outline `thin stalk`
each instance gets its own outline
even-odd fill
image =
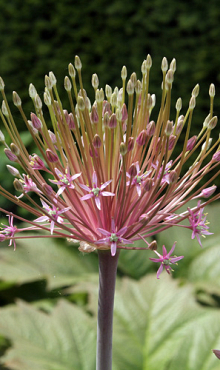
[[[112,343],[113,321],[113,311],[114,303],[115,285],[119,253],[118,251],[114,257],[111,256],[111,250],[104,251],[98,250],[99,260],[99,289],[98,310],[97,333],[97,343],[96,366],[96,370],[112,370]]]

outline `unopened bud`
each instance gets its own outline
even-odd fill
[[[6,104],[4,100],[2,102],[2,113],[7,117],[9,115],[8,110],[6,106]]]
[[[117,105],[117,95],[115,92],[111,95],[110,102],[113,108],[114,107]]]
[[[220,162],[220,150],[219,150],[213,155],[212,160],[212,161],[216,162]]]
[[[123,122],[127,120],[128,116],[127,108],[125,102],[122,107],[122,120],[121,118],[122,122]]]
[[[147,192],[151,190],[153,185],[153,180],[150,178],[146,179],[146,180],[144,184],[144,190]]]
[[[54,163],[58,162],[59,160],[59,159],[56,153],[52,152],[52,150],[48,149],[46,151],[46,155],[49,162]]]
[[[5,154],[10,161],[15,162],[17,161],[17,156],[14,154],[13,154],[11,150],[7,148],[4,149]]]
[[[53,194],[53,188],[49,185],[47,183],[43,183],[42,186],[43,191],[45,195],[49,197],[50,196]]]
[[[90,116],[92,123],[97,123],[99,122],[99,118],[97,110],[95,106],[93,104]]]
[[[195,108],[196,104],[196,100],[194,96],[192,96],[189,102],[189,109],[192,110]]]
[[[155,240],[150,243],[148,248],[153,251],[156,250],[157,250],[157,241]]]
[[[150,55],[148,53],[146,60],[146,65],[148,70],[151,68],[152,64],[152,59]]]
[[[76,72],[74,66],[70,63],[69,62],[68,69],[69,75],[73,78],[75,78]]]
[[[121,142],[120,147],[120,153],[123,157],[127,152],[127,148],[125,143],[123,142]]]
[[[137,169],[135,164],[132,164],[128,170],[128,173],[131,177],[132,178],[136,176],[137,174]]]
[[[147,99],[147,105],[146,103],[147,109],[150,109],[152,104],[152,99],[150,94],[148,94]]]
[[[78,95],[77,102],[77,103],[79,110],[84,111],[85,109],[85,103],[83,97],[79,96]]]
[[[127,78],[127,70],[126,66],[123,66],[121,72],[121,77],[123,81]]]
[[[214,97],[215,95],[215,86],[212,82],[212,84],[210,84],[209,91],[209,95],[210,97]]]
[[[53,87],[54,86],[55,86],[57,82],[56,78],[53,72],[51,70],[49,73],[49,77],[51,81]]]
[[[52,102],[51,101],[51,97],[48,89],[46,88],[45,87],[44,98],[44,103],[48,106],[50,106]]]
[[[29,86],[29,96],[33,99],[34,99],[37,93],[37,91],[34,85],[31,83]]]
[[[20,150],[16,144],[12,143],[11,142],[10,146],[12,153],[17,156],[20,155]]]
[[[150,121],[147,126],[146,130],[147,132],[147,136],[151,137],[152,136],[153,136],[155,132],[155,126],[156,128],[155,123],[154,121]]]
[[[51,79],[50,80],[49,76],[45,75],[45,85],[48,90],[51,91],[53,86]]]
[[[192,96],[195,98],[198,96],[200,87],[199,88],[199,84],[197,84],[192,91]]]
[[[105,87],[105,92],[107,99],[110,99],[112,94],[112,90],[111,86],[107,85]]]
[[[142,89],[142,85],[140,80],[137,80],[137,82],[135,86],[135,91],[138,96],[140,94]]]
[[[132,149],[133,151],[134,145],[134,138],[133,137],[129,137],[128,140],[128,145],[127,150],[129,153]]]
[[[134,88],[133,84],[131,80],[129,80],[127,84],[127,91],[128,95],[132,95],[134,92]]]
[[[204,142],[204,145],[203,143],[201,151],[204,151],[206,148],[206,152],[210,147],[212,142],[212,138],[209,138],[207,147],[206,144],[206,142]]]
[[[174,74],[176,70],[176,60],[177,59],[173,58],[170,64],[170,68],[173,72]]]
[[[79,56],[75,56],[75,67],[77,71],[82,69],[82,64],[80,59]]]
[[[103,125],[105,126],[108,126],[110,118],[109,117],[109,112],[108,111],[104,113],[103,121]]]
[[[187,142],[186,152],[187,151],[191,151],[194,147],[196,143],[197,139],[197,137],[195,134],[194,136],[190,138]]]
[[[205,198],[209,198],[212,194],[213,195],[217,188],[217,186],[213,185],[210,187],[206,188],[202,190],[200,196]]]
[[[172,150],[174,146],[176,140],[176,136],[171,134],[169,138],[168,150]]]
[[[65,76],[64,83],[64,87],[66,91],[71,91],[72,87],[71,81],[70,80],[68,76]]]
[[[94,148],[100,148],[102,143],[101,140],[100,136],[97,134],[96,134],[93,139],[93,144]]]
[[[170,171],[168,178],[168,183],[171,184],[175,183],[177,181],[178,177],[177,172],[175,170],[171,170],[173,171]]]
[[[139,134],[136,140],[136,141],[139,146],[141,146],[145,145],[145,144],[147,140],[147,136],[148,138],[147,132],[146,130],[142,130]]]
[[[16,178],[15,180],[14,178],[13,184],[16,191],[23,192],[24,188],[23,189],[23,184],[20,182],[22,181],[20,181]]]
[[[137,76],[135,72],[133,72],[130,77],[130,79],[134,87],[136,86],[137,80]]]
[[[1,76],[0,79],[0,91],[3,91],[5,86],[4,82]]]
[[[166,81],[168,85],[171,85],[173,82],[174,78],[173,74],[173,70],[169,69],[166,75]]]
[[[173,121],[169,121],[168,119],[165,130],[165,134],[166,136],[170,136],[172,134],[173,128]]]
[[[18,94],[16,93],[18,92],[13,91],[12,97],[13,95],[13,101],[14,105],[18,107],[21,106],[21,100]]]
[[[141,67],[141,71],[143,75],[146,75],[148,70],[147,65],[147,64],[146,60],[144,60]]]
[[[93,74],[92,77],[92,85],[94,89],[97,89],[99,85],[99,80],[97,74]]]
[[[35,115],[37,114],[31,113],[31,121],[33,125],[33,126],[36,130],[40,130],[42,127],[42,123],[40,119]]]
[[[218,120],[217,116],[215,116],[209,121],[208,125],[208,129],[212,130],[213,129],[216,127]]]
[[[177,123],[176,131],[176,135],[179,135],[181,132],[183,127],[184,121],[184,116],[180,116]]]
[[[41,110],[42,108],[42,102],[38,94],[36,95],[34,101],[35,99],[35,105],[36,109]]]
[[[176,104],[176,108],[177,112],[181,112],[180,111],[182,108],[182,99],[180,98],[178,98]]]
[[[116,114],[114,113],[113,113],[110,118],[108,125],[108,127],[112,129],[116,128],[117,124]]]
[[[18,170],[19,169],[17,169],[14,167],[10,165],[6,165],[6,166],[8,170],[12,176],[19,176],[20,174]]]
[[[210,121],[211,115],[212,114],[208,114],[208,115],[205,119],[203,123],[203,128],[208,128],[208,125]]]
[[[168,69],[168,62],[166,57],[165,56],[162,60],[161,67],[162,72],[166,72]]]
[[[35,136],[38,135],[38,130],[34,128],[31,120],[29,120],[27,121],[32,131],[32,132]]]

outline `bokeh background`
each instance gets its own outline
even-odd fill
[[[209,84],[214,83],[216,87],[216,94],[214,114],[220,116],[220,0],[185,0],[181,2],[174,0],[112,0],[64,0],[60,1],[46,0],[0,0],[0,73],[6,85],[5,90],[10,103],[13,89],[18,92],[23,102],[23,108],[27,116],[34,109],[28,94],[29,83],[33,83],[42,98],[44,90],[44,77],[50,70],[57,76],[59,92],[65,108],[69,106],[63,84],[64,77],[68,74],[68,64],[74,61],[74,55],[79,55],[83,64],[83,75],[84,85],[92,102],[94,93],[90,83],[93,72],[99,75],[100,87],[121,85],[120,71],[123,65],[127,66],[128,74],[135,72],[141,78],[140,67],[147,54],[151,55],[153,62],[150,80],[150,93],[156,93],[157,103],[153,113],[157,114],[161,93],[161,60],[165,55],[169,61],[176,57],[177,67],[173,89],[173,119],[176,98],[183,97],[183,115],[186,110],[193,87],[199,82],[200,91],[193,120],[192,135],[198,132],[209,111]],[[143,252],[122,253],[120,257],[116,311],[114,370],[155,370],[185,370],[186,361],[195,370],[218,370],[219,362],[212,357],[211,348],[220,345],[220,271],[219,266],[220,254],[219,227],[218,222],[220,210],[219,205],[209,210],[215,235],[205,242],[203,251],[191,238],[191,234],[177,231],[160,236],[158,245],[172,245],[174,240],[178,240],[178,254],[184,254],[185,258],[172,279],[166,279],[158,285],[155,276],[156,266],[152,266]],[[94,369],[96,300],[97,296],[97,255],[82,256],[74,246],[60,241],[44,243],[36,241],[19,243],[16,253],[2,242],[0,250],[0,352],[3,356],[0,361],[0,369],[31,370],[61,370],[65,369],[88,370]],[[9,163],[0,146],[0,183],[13,193],[12,178],[4,166]],[[26,129],[17,109],[12,107],[20,133]],[[0,207],[12,209],[11,205],[1,198]],[[27,146],[34,152],[31,141],[23,133]],[[173,304],[180,317],[171,313]],[[123,342],[123,351],[119,350]]]

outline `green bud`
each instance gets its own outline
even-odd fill
[[[194,96],[192,96],[189,102],[189,109],[192,110],[195,108],[196,104],[196,100]]]
[[[147,64],[146,60],[144,60],[141,67],[141,71],[143,75],[146,75],[148,70],[147,65]]]
[[[49,73],[49,77],[51,81],[53,87],[54,86],[55,86],[57,82],[56,78],[53,72],[51,70]]]
[[[46,74],[45,77],[45,85],[48,90],[51,91],[53,87],[52,81]]]
[[[216,127],[218,120],[217,116],[215,116],[209,121],[208,125],[208,129],[212,130],[213,129]]]
[[[170,86],[173,82],[174,79],[173,72],[174,74],[173,70],[169,69],[166,75],[166,81]]]
[[[83,97],[79,96],[78,95],[77,103],[79,110],[83,111],[84,109],[85,111],[85,103]]]
[[[36,89],[32,83],[29,85],[29,95],[33,100],[37,94],[37,93]]]
[[[10,145],[11,151],[14,155],[19,156],[20,152],[20,150],[16,144],[12,143]]]
[[[168,69],[168,62],[166,57],[165,56],[162,60],[161,67],[162,72],[166,72]]]
[[[117,95],[115,92],[111,95],[110,102],[113,108],[114,107],[117,105]]]
[[[128,95],[130,95],[134,94],[134,88],[133,84],[131,80],[129,80],[127,84],[127,91]]]
[[[147,69],[149,70],[151,68],[152,64],[152,59],[150,55],[148,53],[146,60]]]
[[[176,70],[176,60],[177,59],[173,58],[170,64],[170,68],[173,72],[174,74]]]
[[[94,89],[97,89],[99,85],[99,80],[97,74],[93,74],[92,77],[92,85]]]
[[[198,96],[199,92],[199,84],[197,84],[192,91],[192,96],[196,98]]]
[[[41,110],[42,108],[42,103],[41,99],[38,94],[35,96],[34,102],[35,100],[35,105],[36,109],[37,109]]]
[[[14,187],[16,191],[23,192],[24,188],[23,190],[23,186],[21,182],[22,181],[20,181],[16,178],[13,183]]]
[[[135,87],[135,91],[138,96],[140,94],[142,89],[142,85],[140,80],[137,80],[136,86]]]
[[[215,86],[212,82],[212,84],[210,84],[209,91],[209,95],[210,97],[214,97],[215,95]]]
[[[45,88],[44,97],[44,103],[48,106],[52,105],[51,104],[51,97],[49,92],[47,88]]]
[[[123,81],[127,78],[127,70],[126,66],[123,66],[121,72],[121,77]]]
[[[82,64],[80,59],[79,56],[76,55],[75,58],[75,67],[77,71],[82,69]]]
[[[112,90],[111,86],[107,85],[105,87],[105,92],[107,99],[110,99],[112,94]]]
[[[133,72],[130,77],[130,79],[134,87],[136,86],[137,81],[137,77],[135,72]]]
[[[9,114],[4,100],[2,102],[2,113],[6,116],[10,115]]]
[[[66,76],[64,80],[64,87],[66,91],[71,91],[72,87],[71,81],[70,80],[68,76]]]
[[[18,94],[16,93],[18,92],[13,91],[12,98],[13,96],[13,101],[14,105],[18,107],[21,106],[21,102],[22,103],[20,98]]]
[[[125,143],[123,142],[121,142],[120,147],[120,153],[123,157],[127,152],[127,148]]]
[[[5,86],[4,82],[1,76],[0,79],[0,91],[3,91]]]
[[[76,72],[74,66],[70,63],[68,66],[68,70],[69,74],[72,78],[75,78],[76,74]]]
[[[165,130],[165,134],[166,136],[170,136],[172,134],[173,128],[173,121],[169,121],[168,119]]]
[[[182,108],[182,99],[180,98],[178,98],[176,104],[176,108],[177,112],[181,112],[180,111]]]

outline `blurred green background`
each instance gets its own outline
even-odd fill
[[[42,98],[44,89],[44,76],[51,70],[55,73],[64,107],[68,108],[67,97],[63,85],[64,76],[68,74],[68,64],[74,61],[74,55],[79,55],[83,64],[84,85],[92,102],[94,93],[91,87],[91,75],[97,72],[100,82],[100,87],[121,85],[120,73],[123,65],[127,65],[128,75],[135,71],[141,77],[140,67],[147,54],[151,54],[153,61],[150,80],[150,92],[157,95],[157,103],[153,114],[157,115],[161,92],[161,59],[166,56],[169,62],[175,57],[178,63],[173,88],[173,108],[178,97],[183,98],[183,115],[187,108],[192,89],[198,82],[201,87],[193,120],[192,134],[197,133],[209,111],[209,98],[208,91],[211,81],[216,87],[214,115],[220,115],[220,21],[220,9],[219,0],[191,0],[180,2],[172,0],[139,1],[73,0],[52,1],[28,0],[0,1],[0,74],[4,80],[9,101],[13,90],[17,91],[22,98],[24,110],[27,116],[33,109],[28,93],[29,84],[33,83]],[[211,355],[211,348],[220,348],[220,274],[219,205],[209,208],[211,229],[216,234],[206,239],[203,250],[190,239],[191,234],[176,230],[160,236],[158,242],[160,249],[163,243],[168,247],[177,239],[177,255],[184,254],[185,258],[176,268],[175,279],[167,279],[164,272],[160,280],[156,281],[156,267],[148,259],[151,255],[146,252],[124,252],[120,257],[116,302],[114,352],[114,370],[204,370],[219,370],[219,362]],[[0,298],[1,302],[0,317],[0,354],[4,354],[0,363],[0,369],[31,370],[90,370],[94,368],[98,262],[96,254],[83,256],[76,247],[62,241],[40,242],[36,240],[31,243],[27,242],[20,243],[15,254],[7,244],[0,244]],[[13,192],[12,177],[5,168],[7,160],[0,147],[0,183]],[[12,108],[16,122],[21,133],[25,128],[17,110]],[[0,205],[10,209],[11,205],[0,198]],[[24,136],[30,152],[34,151],[28,138]]]

